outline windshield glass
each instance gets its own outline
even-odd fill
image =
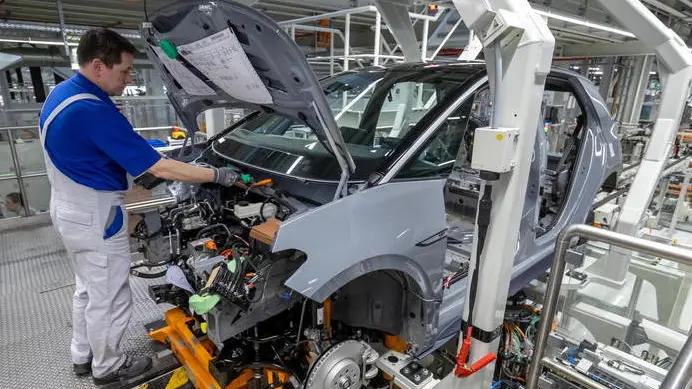
[[[354,181],[363,181],[376,168],[422,118],[439,104],[460,82],[458,77],[446,77],[443,72],[404,72],[392,74],[380,70],[338,75],[322,82],[322,86],[330,107],[356,165],[356,171],[350,178]],[[307,179],[338,181],[340,174],[340,168],[335,158],[321,143],[311,128],[297,120],[275,113],[261,113],[252,119],[240,125],[215,144],[215,150],[220,154],[235,161],[279,173]]]

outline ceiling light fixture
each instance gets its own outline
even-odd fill
[[[4,38],[0,38],[0,42],[11,43],[37,44],[42,45],[48,45],[63,46],[66,44],[61,41],[54,41],[34,40],[30,39],[32,38],[24,39]],[[67,42],[67,46],[78,46],[78,42]]]
[[[534,12],[539,15],[544,16],[548,18],[559,20],[573,24],[591,28],[594,29],[624,36],[632,38],[637,38],[633,33],[623,30],[596,23],[591,22],[584,20],[579,19],[575,17],[534,8]]]

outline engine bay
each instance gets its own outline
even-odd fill
[[[171,304],[184,311],[185,315],[195,318],[194,335],[207,341],[214,357],[209,370],[220,384],[226,385],[249,371],[259,372],[257,384],[263,387],[322,387],[324,380],[341,380],[344,388],[360,388],[379,375],[375,363],[380,354],[370,344],[384,343],[385,332],[350,326],[347,318],[340,320],[331,307],[339,303],[339,293],[323,303],[317,303],[286,287],[284,283],[305,260],[305,254],[295,250],[271,253],[272,243],[280,224],[309,209],[310,205],[296,199],[276,188],[272,180],[239,174],[240,179],[234,187],[226,188],[211,184],[195,185],[176,183],[166,184],[168,190],[176,199],[176,205],[145,214],[137,224],[132,235],[144,260],[134,262],[131,271],[134,276],[164,280],[160,285],[149,285],[149,295],[158,304]],[[335,367],[339,374],[333,377]]]

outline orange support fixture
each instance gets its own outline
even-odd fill
[[[180,363],[184,366],[193,385],[198,389],[221,389],[221,387],[209,371],[210,362],[214,359],[209,349],[213,348],[208,344],[204,346],[188,327],[189,322],[195,321],[195,319],[187,315],[180,308],[174,308],[164,312],[164,317],[167,327],[152,331],[148,334],[152,339],[165,344],[169,344],[172,351]]]
[[[250,381],[256,379],[253,369],[245,369],[242,373],[226,386],[222,387],[210,372],[210,365],[215,358],[216,348],[212,342],[207,339],[199,340],[190,329],[188,325],[196,320],[179,308],[174,308],[164,312],[164,318],[167,326],[150,332],[149,336],[154,340],[168,345],[178,360],[186,370],[189,379],[196,389],[246,389]],[[284,389],[283,384],[288,383],[289,375],[286,371],[280,369],[262,368],[264,386],[275,384],[275,389]]]

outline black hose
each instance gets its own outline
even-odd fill
[[[140,272],[136,270],[131,270],[130,273],[133,276],[146,279],[153,279],[163,277],[166,275],[167,270],[164,270],[160,272],[156,273],[146,273]]]
[[[164,260],[166,261],[162,261],[154,263],[133,263],[130,268],[133,269],[144,267],[150,268],[163,266],[168,264],[169,263],[173,261],[169,260]]]
[[[492,208],[492,202],[491,198],[492,192],[492,185],[486,184],[483,195],[478,204],[478,218],[477,222],[478,228],[478,246],[476,251],[475,266],[472,276],[469,294],[469,313],[467,322],[469,326],[473,326],[473,314],[475,306],[478,280],[480,269],[480,261],[490,221],[490,216]]]
[[[230,230],[225,224],[221,223],[216,224],[205,227],[199,231],[196,235],[195,239],[200,239],[203,234],[216,228],[222,227],[225,231],[227,235],[227,241],[231,238],[232,234]]]

